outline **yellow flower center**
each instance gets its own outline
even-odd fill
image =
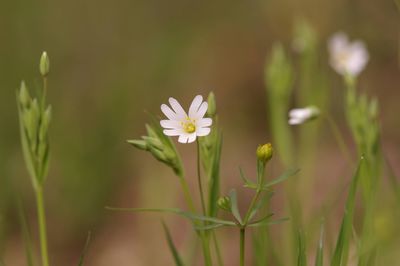
[[[196,127],[193,121],[189,119],[188,117],[186,122],[182,122],[182,124],[184,131],[188,133],[192,133],[196,131]]]

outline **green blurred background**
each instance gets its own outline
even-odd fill
[[[51,170],[46,185],[46,199],[51,259],[54,265],[76,265],[88,231],[92,231],[92,239],[86,265],[173,265],[161,229],[159,215],[133,215],[106,211],[103,206],[183,207],[177,180],[170,170],[154,161],[150,156],[130,147],[124,140],[138,137],[145,133],[144,124],[149,118],[145,111],[161,115],[159,106],[173,96],[188,106],[192,98],[199,93],[205,96],[213,89],[217,97],[219,114],[225,137],[222,159],[223,192],[228,191],[228,187],[240,185],[236,164],[252,169],[256,145],[272,139],[267,124],[264,78],[264,65],[274,42],[281,41],[296,59],[292,48],[293,30],[300,18],[308,21],[317,32],[321,57],[330,79],[330,92],[335,116],[342,124],[344,120],[340,109],[343,89],[339,77],[329,68],[326,52],[326,39],[337,30],[347,31],[351,37],[364,39],[370,52],[370,61],[366,70],[361,74],[360,87],[381,101],[381,118],[384,148],[398,173],[400,156],[399,83],[399,58],[400,14],[391,0],[314,1],[310,0],[186,1],[181,0],[115,1],[94,0],[76,1],[58,1],[0,0],[0,7],[0,220],[0,252],[7,265],[25,265],[24,250],[18,217],[16,201],[21,200],[28,217],[33,237],[36,244],[36,217],[33,193],[20,150],[15,91],[23,78],[31,90],[39,89],[41,84],[38,63],[42,50],[47,50],[51,61],[48,100],[53,106],[53,119],[51,131]],[[335,164],[342,162],[331,134],[321,137],[317,167],[334,170]],[[188,224],[172,217],[164,216],[170,223],[178,246],[183,246],[190,228]],[[179,145],[190,175],[195,164],[195,145]],[[228,235],[225,249],[232,253],[236,247]],[[149,247],[160,250],[155,256]]]

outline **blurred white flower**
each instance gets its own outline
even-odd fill
[[[161,120],[160,123],[163,128],[164,128],[163,133],[168,136],[179,136],[178,141],[181,143],[190,143],[195,141],[197,137],[204,136],[208,135],[212,129],[208,128],[212,125],[212,118],[203,118],[206,113],[208,106],[207,102],[203,102],[203,98],[201,95],[197,95],[193,100],[190,106],[188,115],[176,99],[172,98],[169,98],[169,102],[172,108],[165,104],[160,105],[162,111],[169,120]]]
[[[369,55],[364,43],[361,41],[356,41],[350,42],[346,34],[340,32],[333,35],[330,39],[328,43],[328,48],[330,55],[330,63],[333,68],[337,72],[342,75],[350,75],[356,77],[365,67],[369,59]]]
[[[289,113],[289,122],[287,122],[291,125],[297,125],[302,124],[317,117],[319,117],[318,116],[320,112],[318,108],[314,106],[308,106],[310,107],[292,109]]]

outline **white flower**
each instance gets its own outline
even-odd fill
[[[313,106],[308,106],[310,107],[292,109],[289,113],[289,124],[292,125],[298,125],[313,119],[317,117],[319,114],[319,110],[317,107]]]
[[[341,32],[333,35],[330,39],[328,43],[328,48],[330,55],[330,63],[333,68],[337,72],[342,75],[350,75],[356,77],[365,67],[369,59],[369,55],[364,43],[360,41],[349,42],[347,35]]]
[[[161,120],[160,123],[163,128],[164,128],[163,133],[168,136],[179,136],[178,141],[181,143],[190,143],[195,141],[197,137],[204,136],[208,135],[212,129],[208,128],[212,125],[212,118],[203,118],[207,110],[208,106],[207,102],[203,102],[203,98],[201,95],[197,95],[193,100],[190,106],[188,115],[176,99],[172,98],[169,98],[169,102],[172,108],[165,104],[160,105],[162,111],[169,120]]]

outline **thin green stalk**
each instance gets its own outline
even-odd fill
[[[200,151],[200,144],[198,138],[197,140],[197,174],[199,190],[201,201],[202,208],[203,214],[204,215],[206,215],[206,210],[204,196],[202,184],[201,177],[201,172]]]
[[[213,240],[215,247],[217,258],[218,264],[219,266],[223,266],[223,261],[219,245],[218,241],[216,237],[216,235],[214,231],[211,232],[213,239]]]
[[[47,245],[46,221],[45,215],[45,211],[43,195],[43,191],[41,187],[40,187],[35,191],[36,195],[37,211],[38,216],[39,234],[41,251],[42,265],[45,266],[49,266],[48,250]]]
[[[45,109],[45,105],[47,90],[47,83],[48,85],[47,77],[45,76],[43,76],[43,89],[41,97],[41,103],[40,103],[43,113]]]
[[[190,190],[187,182],[183,175],[182,176],[178,176],[179,178],[180,183],[184,194],[184,197],[189,209],[194,213],[196,212],[196,209],[193,200],[191,196]]]
[[[240,266],[244,266],[245,265],[244,261],[245,263],[244,257],[245,259],[245,227],[241,227],[240,230]]]
[[[354,164],[352,160],[351,154],[346,144],[345,143],[344,139],[337,125],[330,115],[326,113],[325,117],[329,124],[331,128],[333,134],[338,144],[341,151],[346,158],[347,161],[352,165]]]

